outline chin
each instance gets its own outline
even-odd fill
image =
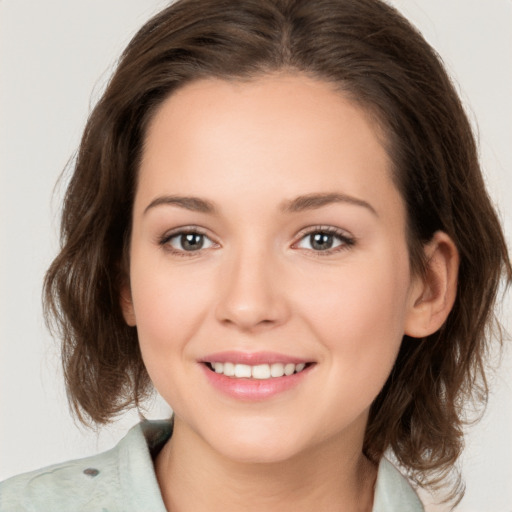
[[[257,422],[249,427],[247,425],[224,430],[223,436],[215,435],[210,437],[210,446],[224,457],[238,463],[253,464],[268,464],[284,462],[298,456],[305,448],[305,443],[301,442],[300,436],[296,435],[288,429],[279,428],[275,425],[271,428],[263,422]]]

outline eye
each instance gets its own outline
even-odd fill
[[[183,231],[179,232],[176,232],[166,236],[160,241],[160,244],[165,246],[174,252],[180,253],[195,252],[216,246],[216,244],[207,236],[203,233],[196,231]]]
[[[317,252],[326,252],[328,253],[343,249],[353,245],[355,242],[353,238],[347,236],[345,233],[333,228],[323,228],[311,231],[302,237],[294,246],[298,248],[310,250]]]

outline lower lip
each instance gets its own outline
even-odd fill
[[[300,372],[289,376],[277,377],[266,379],[240,378],[229,377],[213,371],[206,365],[202,363],[201,366],[208,380],[216,389],[229,396],[241,400],[254,401],[265,400],[298,386],[303,379],[307,376],[313,365],[310,365]]]

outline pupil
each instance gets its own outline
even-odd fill
[[[182,235],[182,241],[181,239],[182,246],[184,250],[189,251],[197,250],[202,248],[204,242],[203,235],[195,233],[189,233]]]
[[[333,235],[326,233],[316,233],[311,236],[310,240],[312,248],[318,250],[326,250],[331,248],[333,244]]]

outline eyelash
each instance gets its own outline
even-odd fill
[[[316,234],[320,234],[332,236],[338,239],[341,243],[336,247],[323,250],[305,249],[311,254],[315,256],[322,257],[329,256],[336,253],[350,249],[356,243],[356,239],[345,231],[331,226],[312,226],[301,231],[298,236],[298,241],[293,244],[293,247],[297,247],[297,245],[308,237],[310,237]]]
[[[298,241],[293,244],[291,248],[297,248],[300,243],[308,237],[318,234],[332,236],[338,239],[341,243],[333,248],[323,250],[305,249],[311,254],[321,257],[328,256],[346,250],[355,245],[356,239],[340,229],[330,226],[312,226],[301,231],[298,235]],[[158,241],[159,245],[172,254],[181,257],[193,257],[198,255],[211,247],[188,251],[173,248],[170,244],[171,240],[188,234],[199,235],[207,239],[215,246],[220,246],[216,242],[211,239],[203,229],[195,226],[191,226],[184,228],[178,228],[162,236]]]
[[[170,245],[170,241],[175,238],[190,234],[195,235],[199,235],[211,241],[213,245],[219,245],[211,239],[203,229],[195,226],[190,226],[185,228],[177,228],[177,229],[167,233],[158,240],[159,245],[175,256],[182,257],[188,257],[188,258],[196,256],[204,250],[201,248],[195,251],[177,250]]]

